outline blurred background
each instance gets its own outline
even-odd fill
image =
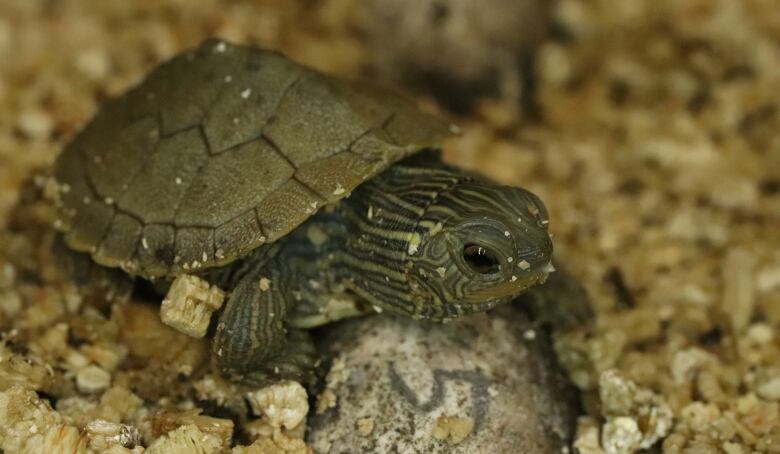
[[[22,182],[51,163],[63,145],[93,114],[102,101],[125,91],[158,63],[213,36],[280,50],[292,58],[332,74],[377,79],[415,93],[423,107],[459,124],[462,133],[444,147],[447,160],[508,184],[520,184],[539,194],[549,208],[557,256],[588,289],[598,315],[592,330],[577,334],[559,348],[575,353],[562,359],[583,394],[588,413],[599,416],[598,375],[613,368],[662,397],[676,417],[664,447],[670,450],[702,445],[716,449],[780,449],[780,345],[780,97],[780,8],[776,0],[286,0],[228,1],[206,0],[136,0],[128,3],[97,0],[0,0],[0,225],[7,222]]]

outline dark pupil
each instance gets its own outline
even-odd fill
[[[470,244],[465,246],[463,254],[466,262],[475,272],[482,274],[489,274],[497,272],[499,263],[495,256],[481,246],[473,244]]]

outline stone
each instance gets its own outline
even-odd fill
[[[440,453],[513,452],[560,452],[571,445],[579,404],[577,396],[556,364],[550,341],[549,331],[531,322],[518,304],[501,306],[489,314],[478,314],[447,324],[421,322],[384,314],[352,319],[324,327],[319,333],[320,343],[340,372],[330,376],[319,398],[328,400],[310,420],[307,442],[316,452],[413,452]],[[536,336],[526,336],[528,331],[534,331]]]

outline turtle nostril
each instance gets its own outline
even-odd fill
[[[517,256],[523,259],[535,269],[546,266],[551,261],[553,250],[553,243],[549,236],[545,232],[535,238],[528,238],[518,245]]]

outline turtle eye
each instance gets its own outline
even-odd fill
[[[492,274],[499,271],[499,262],[496,256],[486,248],[475,244],[466,244],[463,250],[463,257],[467,265],[475,272],[481,274]]]

